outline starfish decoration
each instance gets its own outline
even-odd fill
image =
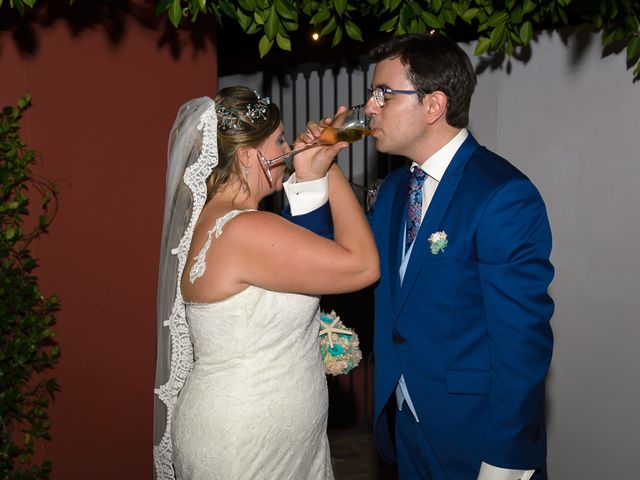
[[[334,328],[339,321],[339,317],[334,318],[332,323],[327,326],[319,332],[319,335],[327,334],[327,337],[330,347],[333,347],[332,334],[339,334],[352,335],[352,331],[345,330],[338,328]]]

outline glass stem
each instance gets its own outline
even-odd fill
[[[281,163],[287,159],[295,155],[308,149],[319,145],[318,139],[314,142],[306,145],[297,149],[289,151],[289,152],[269,160],[268,161],[268,166],[270,167]]]

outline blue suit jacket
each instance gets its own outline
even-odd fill
[[[470,134],[454,157],[439,185],[421,224],[401,287],[398,272],[401,259],[409,174],[409,168],[398,169],[387,177],[380,189],[371,220],[381,260],[381,279],[376,289],[375,350],[375,434],[380,451],[388,460],[394,456],[384,408],[403,374],[423,430],[442,466],[451,479],[472,479],[477,474],[481,461],[504,468],[545,470],[546,449],[544,385],[552,354],[552,335],[549,323],[554,304],[546,292],[554,274],[550,262],[551,234],[544,204],[536,188],[523,174],[505,160],[480,146]],[[448,246],[437,254],[430,252],[428,237],[435,231],[447,232]]]
[[[544,204],[534,185],[509,162],[480,146],[470,134],[451,161],[424,216],[401,287],[399,277],[410,168],[404,167],[389,174],[381,186],[370,220],[379,252],[381,275],[375,294],[375,393],[374,432],[380,454],[390,461],[395,457],[386,408],[402,373],[430,447],[450,480],[475,479],[482,461],[498,467],[518,469],[540,469],[544,478],[546,453],[545,404],[545,380],[552,354],[552,334],[549,323],[554,304],[546,292],[554,274],[550,262],[551,234]],[[439,230],[447,233],[448,246],[435,255],[430,251],[428,237]]]

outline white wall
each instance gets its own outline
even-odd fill
[[[558,34],[543,33],[532,46],[533,54],[528,64],[511,61],[511,69],[486,70],[479,75],[479,85],[472,102],[470,129],[479,141],[508,159],[526,173],[539,188],[546,202],[554,237],[552,261],[556,268],[556,276],[550,289],[557,307],[552,322],[555,335],[554,357],[548,382],[549,472],[551,480],[639,479],[640,428],[640,243],[640,83],[633,83],[631,71],[626,68],[624,53],[602,58],[600,36],[592,36],[584,46],[571,37],[566,45]],[[239,78],[220,79],[220,85],[238,83]],[[464,45],[475,63],[480,63],[472,54],[473,45]],[[303,125],[287,126],[290,136]]]
[[[640,83],[633,83],[632,71],[627,70],[624,53],[603,58],[600,37],[595,35],[576,59],[577,40],[571,37],[566,46],[558,34],[543,33],[533,47],[533,54],[528,64],[513,62],[511,71],[486,71],[479,76],[479,86],[472,103],[471,129],[479,141],[508,159],[526,173],[539,188],[546,202],[554,237],[552,261],[556,268],[556,276],[550,289],[557,307],[552,322],[555,335],[554,357],[548,382],[549,470],[551,480],[639,478],[640,424],[640,223]]]

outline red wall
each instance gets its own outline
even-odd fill
[[[23,139],[43,157],[38,171],[57,181],[60,191],[60,208],[49,234],[35,245],[34,252],[41,262],[39,274],[45,294],[58,293],[62,303],[56,328],[63,355],[54,373],[62,389],[50,411],[53,441],[39,448],[46,458],[53,460],[54,479],[149,479],[152,475],[152,419],[155,354],[155,292],[163,202],[167,135],[179,105],[191,97],[215,94],[217,73],[215,47],[211,34],[195,49],[187,32],[181,32],[171,41],[167,41],[165,18],[158,21],[151,12],[142,12],[143,21],[128,12],[120,14],[120,32],[111,24],[93,24],[74,32],[65,18],[36,22],[29,25],[36,42],[29,56],[17,46],[12,31],[0,31],[0,106],[14,105],[17,98],[30,91],[34,103],[25,116]]]

